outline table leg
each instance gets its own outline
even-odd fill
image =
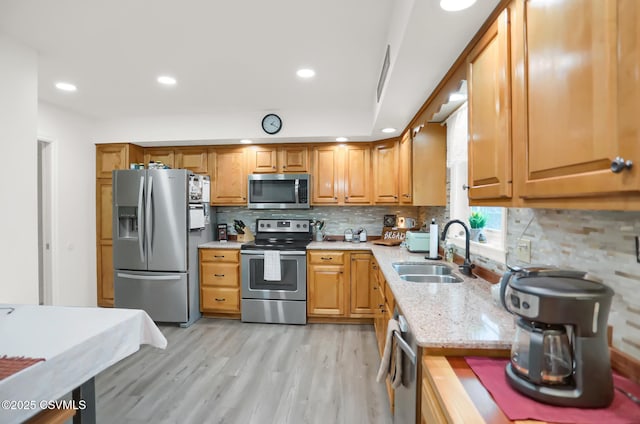
[[[78,405],[80,400],[84,401],[86,405],[86,409],[78,409],[75,416],[73,418],[73,424],[96,424],[96,409],[95,386],[95,380],[93,377],[74,390],[73,389],[72,396],[75,404]]]

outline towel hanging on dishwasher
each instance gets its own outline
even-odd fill
[[[402,334],[400,328],[398,321],[394,319],[390,319],[388,323],[385,345],[376,380],[380,382],[384,381],[385,377],[389,376],[391,385],[394,389],[401,385],[402,381],[402,353],[401,349],[394,338],[394,333]]]

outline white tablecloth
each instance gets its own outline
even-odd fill
[[[22,356],[34,358],[44,358],[45,360],[0,381],[0,400],[33,401],[39,402],[58,399],[117,362],[139,350],[141,343],[165,349],[167,340],[146,313],[141,310],[19,305],[0,305],[0,307],[14,307],[14,311],[8,315],[6,309],[0,309],[0,356]],[[20,422],[35,414],[39,410],[8,410],[0,408],[0,423]]]

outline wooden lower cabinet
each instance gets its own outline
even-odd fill
[[[374,318],[375,306],[373,283],[370,272],[371,252],[362,252],[317,250],[307,252],[307,313],[309,317],[360,318]]]
[[[370,263],[370,274],[372,278],[373,305],[374,319],[374,326],[377,343],[380,355],[382,357],[386,341],[386,337],[389,321],[393,316],[394,298],[391,290],[387,288],[387,284],[375,258],[371,258]],[[394,390],[391,386],[388,377],[385,382],[390,404],[392,414],[394,409]]]
[[[350,280],[350,316],[355,317],[373,317],[375,304],[373,284],[372,279],[370,262],[372,257],[371,253],[351,253]]]
[[[97,273],[98,277],[97,286],[97,305],[103,307],[114,307],[114,279],[113,256],[113,248],[112,241],[99,241],[97,256]]]
[[[344,317],[347,311],[345,299],[345,267],[342,265],[312,265],[308,270],[308,289],[307,312],[309,316],[331,316]]]
[[[239,316],[240,310],[240,261],[239,250],[235,249],[200,249],[200,309],[202,313],[223,314],[231,314],[235,316]]]

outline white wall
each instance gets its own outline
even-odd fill
[[[37,190],[37,58],[35,51],[16,43],[0,33],[0,147],[3,153],[0,168],[0,194],[2,203],[0,207],[0,268],[2,272],[0,279],[0,303],[38,303],[38,253]]]
[[[53,201],[52,258],[53,265],[52,292],[54,305],[96,306],[96,256],[95,225],[96,221],[95,200],[95,148],[91,141],[91,133],[96,123],[92,120],[41,101],[38,105],[38,137],[52,142]]]

